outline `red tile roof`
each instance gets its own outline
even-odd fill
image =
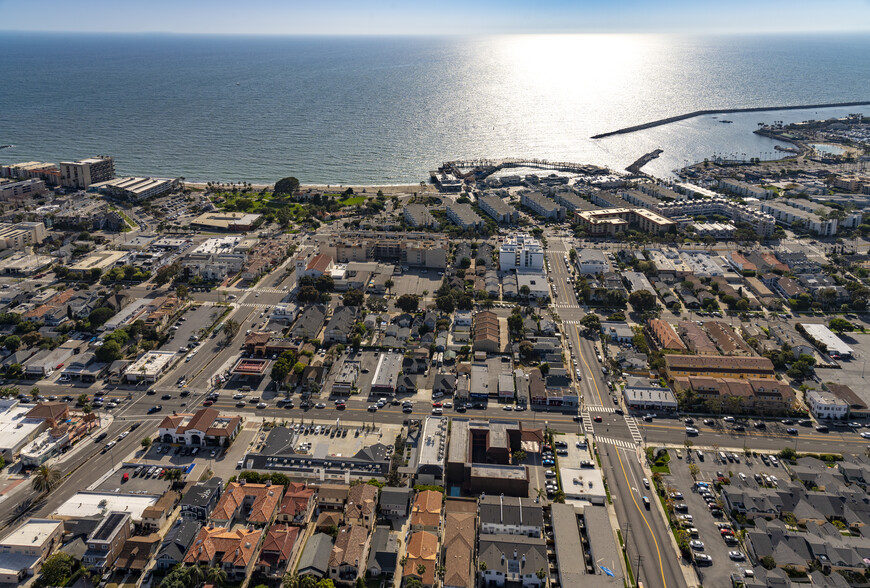
[[[217,555],[222,554],[219,564],[229,564],[236,567],[245,568],[250,563],[262,535],[263,531],[239,528],[233,531],[220,527],[204,527],[200,531],[196,539],[184,558],[185,564],[213,563]]]

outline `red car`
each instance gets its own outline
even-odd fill
[[[215,403],[214,402],[213,400],[207,400],[205,401],[204,401],[203,405],[207,407],[210,406],[211,406]]]
[[[129,475],[128,473],[124,473],[122,477],[122,483],[127,482],[129,479]]]
[[[442,408],[443,406],[442,402],[433,402],[432,405],[433,408]]]
[[[601,416],[596,416],[593,418],[594,422],[598,422],[599,424],[603,420]]]

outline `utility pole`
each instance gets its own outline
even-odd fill
[[[637,558],[637,562],[635,570],[635,586],[640,586],[640,578],[639,580],[640,572],[640,567],[642,563],[643,559],[643,555],[638,552]]]

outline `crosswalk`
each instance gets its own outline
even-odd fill
[[[567,303],[555,303],[550,305],[550,306],[555,308],[570,309],[578,309],[581,307],[577,304]]]
[[[589,412],[608,413],[613,413],[614,409],[611,407],[602,406],[598,405],[587,405],[585,409]]]
[[[643,444],[643,437],[640,432],[634,417],[625,414],[625,420],[634,441],[638,444]]]
[[[251,303],[243,302],[236,305],[243,308],[250,308],[263,309],[271,307],[272,305],[264,303]]]
[[[585,412],[581,415],[583,427],[587,434],[594,435],[594,429],[593,422],[592,418],[588,412]]]
[[[635,449],[636,446],[631,441],[619,439],[615,439],[607,437],[596,436],[595,441],[599,444],[603,444],[612,445],[626,449]]]

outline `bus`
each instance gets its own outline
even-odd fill
[[[224,322],[220,322],[215,328],[212,333],[212,337],[216,337],[222,329],[224,325]]]

